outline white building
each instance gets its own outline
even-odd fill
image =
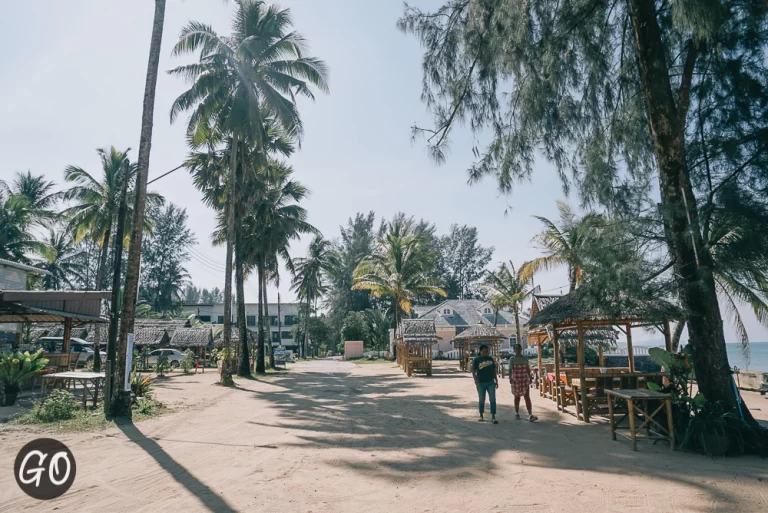
[[[293,327],[298,320],[299,303],[280,303],[280,323],[278,323],[278,303],[268,303],[268,307],[270,336],[273,346],[281,345],[289,349],[298,345],[293,338]],[[195,313],[201,322],[220,324],[224,324],[224,303],[215,304],[182,304],[182,311]],[[247,328],[257,336],[257,325],[258,303],[245,303]],[[232,313],[232,323],[233,327],[237,326],[237,315],[234,303]],[[281,329],[278,333],[278,324]]]

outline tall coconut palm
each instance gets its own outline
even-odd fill
[[[230,37],[221,37],[208,25],[194,21],[185,26],[172,53],[179,55],[199,52],[199,62],[174,68],[170,73],[181,76],[192,83],[192,87],[174,102],[171,112],[172,122],[183,111],[192,111],[187,132],[195,144],[201,144],[217,132],[224,134],[231,140],[231,159],[230,163],[231,183],[235,183],[240,142],[262,150],[267,136],[266,119],[273,118],[288,137],[300,137],[303,131],[295,101],[297,94],[313,98],[310,86],[314,85],[322,90],[327,90],[325,65],[319,60],[304,56],[305,42],[296,32],[290,31],[291,21],[289,12],[256,0],[236,0],[236,10],[232,26],[233,32]],[[225,264],[225,315],[224,340],[226,345],[231,344],[229,306],[231,301],[232,245],[235,239],[235,210],[230,208],[227,223],[227,254]],[[236,204],[235,187],[230,187],[229,203]],[[222,375],[222,380],[229,380],[226,370]]]
[[[28,253],[41,249],[41,246],[30,229],[36,221],[35,211],[32,207],[28,198],[15,194],[4,182],[0,181],[0,258],[25,263],[29,263]]]
[[[545,256],[537,258],[525,263],[520,270],[521,274],[526,280],[543,270],[549,270],[555,267],[566,266],[568,271],[569,283],[569,292],[575,290],[584,280],[583,271],[585,254],[584,247],[588,239],[593,236],[601,220],[600,216],[591,214],[580,218],[566,202],[558,201],[557,205],[559,212],[559,224],[544,217],[534,215],[545,227],[544,231],[535,236],[532,241],[538,244],[546,252]]]
[[[49,273],[42,278],[45,289],[54,290],[59,290],[63,288],[74,288],[73,280],[81,280],[84,267],[82,260],[84,252],[73,240],[69,233],[64,230],[57,231],[51,228],[46,239],[38,252],[41,258],[36,262],[35,266]]]
[[[29,201],[28,208],[30,209],[36,224],[45,225],[56,218],[57,214],[54,209],[61,198],[62,194],[54,190],[56,184],[52,181],[45,180],[43,175],[34,176],[29,170],[25,173],[18,172],[10,187],[11,194],[25,198]]]
[[[323,238],[319,233],[311,242],[306,257],[294,259],[294,278],[292,284],[292,289],[297,295],[298,299],[306,304],[304,337],[302,354],[306,357],[309,343],[308,337],[309,321],[313,305],[328,290],[327,278],[328,274],[333,271],[337,256],[333,250],[331,242]]]
[[[412,302],[420,295],[433,294],[446,297],[446,293],[431,276],[430,259],[424,255],[427,251],[425,238],[420,236],[412,220],[400,216],[385,225],[382,234],[378,237],[374,253],[364,258],[355,270],[352,290],[369,290],[374,297],[391,297],[393,303],[392,308],[395,330],[400,329],[401,314],[410,315]]]
[[[497,312],[502,308],[510,308],[514,312],[518,344],[522,341],[519,315],[525,301],[537,290],[531,285],[532,277],[522,273],[522,269],[516,271],[513,262],[509,261],[508,263],[501,263],[496,271],[488,273],[482,287],[490,293],[490,300]]]

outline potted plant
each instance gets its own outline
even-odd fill
[[[11,406],[15,404],[21,385],[25,379],[32,377],[41,371],[48,362],[48,359],[42,357],[43,351],[42,349],[32,354],[28,352],[21,352],[3,353],[0,357],[0,379],[4,392],[4,406]]]

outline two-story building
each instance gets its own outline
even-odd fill
[[[507,336],[506,341],[501,344],[501,349],[513,347],[517,340],[517,331],[515,321],[514,312],[506,309],[496,312],[488,302],[477,300],[446,300],[436,306],[426,307],[420,306],[415,308],[415,313],[419,319],[434,319],[438,342],[434,348],[442,352],[452,351],[454,347],[451,341],[453,337],[472,326],[479,324],[490,326],[496,325],[497,330]],[[520,314],[520,330],[522,339],[526,340],[527,330],[525,326],[528,318]]]
[[[298,321],[299,303],[280,303],[280,322],[278,322],[278,303],[268,303],[268,307],[270,335],[273,346],[281,345],[290,350],[299,344],[293,339],[293,327]],[[182,311],[195,313],[198,319],[202,322],[219,325],[224,323],[224,303],[210,304],[182,304]],[[248,329],[257,335],[258,303],[245,303],[246,323]],[[232,325],[237,326],[237,318],[236,311],[233,304],[232,313]]]

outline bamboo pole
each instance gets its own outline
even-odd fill
[[[631,324],[627,324],[626,327],[627,344],[628,358],[630,372],[635,372],[635,368],[634,355],[632,341],[631,328]]]
[[[602,344],[598,344],[598,348],[599,364],[600,367],[604,367],[604,357]]]
[[[543,369],[542,364],[542,353],[541,340],[539,339],[537,343],[538,351],[538,387],[540,396],[543,396],[543,383],[542,379],[543,375],[542,370]],[[511,375],[510,378],[511,380]]]
[[[583,418],[585,422],[590,422],[589,416],[587,395],[588,389],[586,379],[585,367],[584,344],[583,328],[582,324],[578,324],[577,330],[578,334],[578,339],[577,356],[579,368],[581,400],[581,407]],[[574,400],[579,400],[579,398],[574,398]]]
[[[672,341],[671,336],[670,323],[668,319],[666,319],[664,325],[664,332],[666,351],[671,352],[672,350]]]

